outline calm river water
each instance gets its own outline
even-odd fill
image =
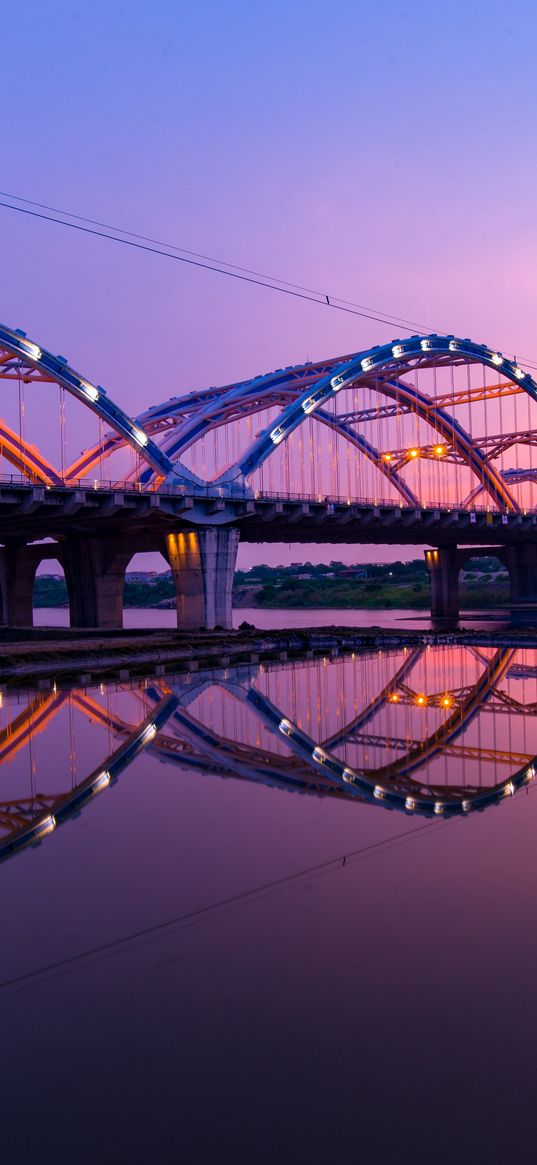
[[[2,1104],[5,1162],[294,1162],[529,1162],[534,1160],[534,1049],[537,1036],[535,911],[537,803],[532,765],[537,752],[537,652],[507,648],[435,647],[144,680],[75,689],[4,690],[0,712],[1,807],[0,811]],[[321,613],[339,623],[357,618],[349,611]]]
[[[240,608],[233,611],[233,626],[238,627],[242,621],[246,621],[261,629],[269,629],[291,627],[346,626],[370,626],[426,629],[432,625],[428,611],[405,610],[325,609],[282,609]],[[129,628],[164,628],[176,626],[176,610],[161,610],[146,608],[124,608],[124,627]],[[506,612],[489,610],[480,612],[465,612],[459,625],[466,627],[481,627],[500,622],[507,623]],[[69,626],[68,608],[35,608],[34,613],[34,623],[38,626]]]

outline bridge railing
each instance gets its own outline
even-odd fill
[[[453,512],[475,514],[479,513],[502,514],[506,519],[511,511],[484,505],[473,504],[468,509],[458,504],[432,503],[422,506],[403,505],[400,500],[391,501],[370,497],[357,498],[346,495],[301,494],[297,492],[255,491],[235,485],[230,489],[210,483],[203,487],[186,484],[162,484],[156,490],[153,484],[134,481],[96,478],[91,480],[81,478],[68,482],[45,484],[31,479],[21,474],[0,474],[0,486],[5,485],[42,488],[48,490],[83,490],[87,492],[132,492],[147,495],[176,496],[211,500],[236,500],[322,504],[345,507],[355,506],[385,510],[400,509],[404,511],[431,513],[438,511],[445,513]]]

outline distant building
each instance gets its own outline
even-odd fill
[[[154,584],[156,580],[158,580],[160,576],[157,571],[135,571],[131,572],[127,572],[125,577],[127,582],[136,582]]]

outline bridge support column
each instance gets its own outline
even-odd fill
[[[509,574],[510,582],[510,593],[512,609],[512,617],[515,622],[537,622],[537,544],[528,542],[507,547],[505,553],[505,559]]]
[[[33,623],[33,589],[39,557],[35,552],[35,548],[24,543],[8,542],[0,553],[0,564],[1,620],[4,625],[15,627],[31,627]]]
[[[132,546],[127,549],[118,544],[91,537],[70,537],[62,545],[62,558],[69,597],[71,627],[92,627],[106,629],[122,628],[123,623],[123,591],[125,572],[133,552]]]
[[[434,549],[425,551],[425,557],[429,575],[430,589],[431,614],[433,619],[456,621],[459,617],[459,587],[458,583],[459,569],[459,562],[457,546]]]
[[[239,538],[239,529],[224,527],[204,527],[166,535],[166,555],[172,571],[176,593],[178,628],[190,629],[222,627],[232,628],[232,589]]]

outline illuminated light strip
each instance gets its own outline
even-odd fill
[[[88,382],[81,379],[80,384],[81,389],[92,402],[96,402],[99,398],[99,392],[97,388]]]
[[[110,785],[111,779],[111,774],[107,771],[102,771],[95,779],[91,787],[94,793],[98,793]]]
[[[35,836],[40,838],[47,835],[55,829],[57,824],[55,816],[51,814],[35,826],[33,832]]]
[[[150,466],[156,471],[166,475],[177,472],[177,468],[163,452],[120,408],[107,398],[103,390],[99,391],[71,368],[64,357],[55,356],[26,338],[23,332],[17,332],[0,325],[0,345],[17,357],[22,357],[30,360],[38,366],[39,370],[84,402],[90,401],[90,405],[102,419],[106,421],[118,435],[129,443],[133,441],[141,448],[145,450],[145,458]]]
[[[279,724],[278,728],[281,733],[285,735],[290,735],[293,731],[293,727],[290,722],[286,719],[282,719]]]
[[[43,353],[39,346],[32,342],[24,340],[22,343],[23,350],[25,354],[29,355],[32,360],[39,361],[41,358]]]
[[[423,351],[422,342],[426,343],[428,352],[432,354],[442,354],[449,351],[460,352],[462,356],[472,360],[493,363],[491,350],[471,342],[436,336],[424,337],[416,336],[405,342],[404,355],[412,358]],[[490,467],[484,467],[483,459],[478,456],[471,437],[462,431],[457,431],[457,443],[466,462],[480,480],[485,469],[488,480],[487,485],[492,497],[501,505],[506,505],[516,512],[519,508],[507,489]],[[393,358],[395,347],[398,351],[403,345],[393,345],[372,349],[367,353],[357,354],[353,361],[347,361],[343,375],[355,379],[359,371],[368,372],[372,367],[390,363]],[[234,474],[247,476],[256,470],[270,453],[264,444],[264,433],[259,436],[236,464],[226,471],[226,479],[232,480]],[[420,414],[426,409],[434,408],[444,427],[449,426],[450,436],[454,418],[439,415],[434,403],[429,400],[416,399],[416,394],[406,392],[412,410]],[[332,390],[332,383],[337,377],[327,375],[325,385],[322,381],[316,391],[317,403],[321,403]],[[285,408],[280,427],[287,424],[288,419],[293,421],[289,431],[297,426],[293,411],[297,403],[300,408],[303,403],[299,400]],[[537,387],[528,375],[525,379],[528,391],[537,399]],[[404,392],[404,385],[396,387],[398,393]],[[514,377],[508,365],[506,372]],[[382,391],[386,391],[385,384]]]
[[[357,794],[383,804],[387,809],[396,808],[410,813],[447,819],[456,816],[465,816],[472,810],[479,811],[493,804],[499,804],[508,795],[514,795],[517,789],[535,779],[536,775],[535,761],[523,769],[506,783],[468,798],[444,802],[434,801],[430,798],[416,798],[394,789],[388,789],[380,785],[372,786],[372,781],[349,767],[345,767],[337,758],[313,742],[286,719],[281,719],[281,715],[268,699],[252,689],[247,698],[279,726],[289,726],[294,736],[289,741],[290,747],[306,760],[314,760],[316,764],[322,765],[325,772],[341,779],[345,785],[353,785]]]
[[[169,695],[162,698],[153,714],[154,720],[141,731],[130,736],[109,759],[107,770],[100,770],[96,776],[92,775],[62,801],[54,805],[54,812],[39,822],[24,827],[15,834],[0,841],[0,861],[28,846],[40,841],[58,826],[78,812],[93,796],[108,786],[133,759],[133,745],[138,747],[152,739],[160,726],[167,721],[170,715],[177,710],[178,701],[176,695]]]
[[[142,447],[146,447],[148,443],[149,439],[147,435],[144,431],[137,427],[132,427],[132,434],[136,442]]]
[[[308,397],[302,404],[302,408],[305,414],[309,414],[313,412],[316,407],[317,403],[312,397]]]
[[[139,738],[140,742],[146,742],[154,738],[158,729],[154,723],[150,723],[141,733]]]

